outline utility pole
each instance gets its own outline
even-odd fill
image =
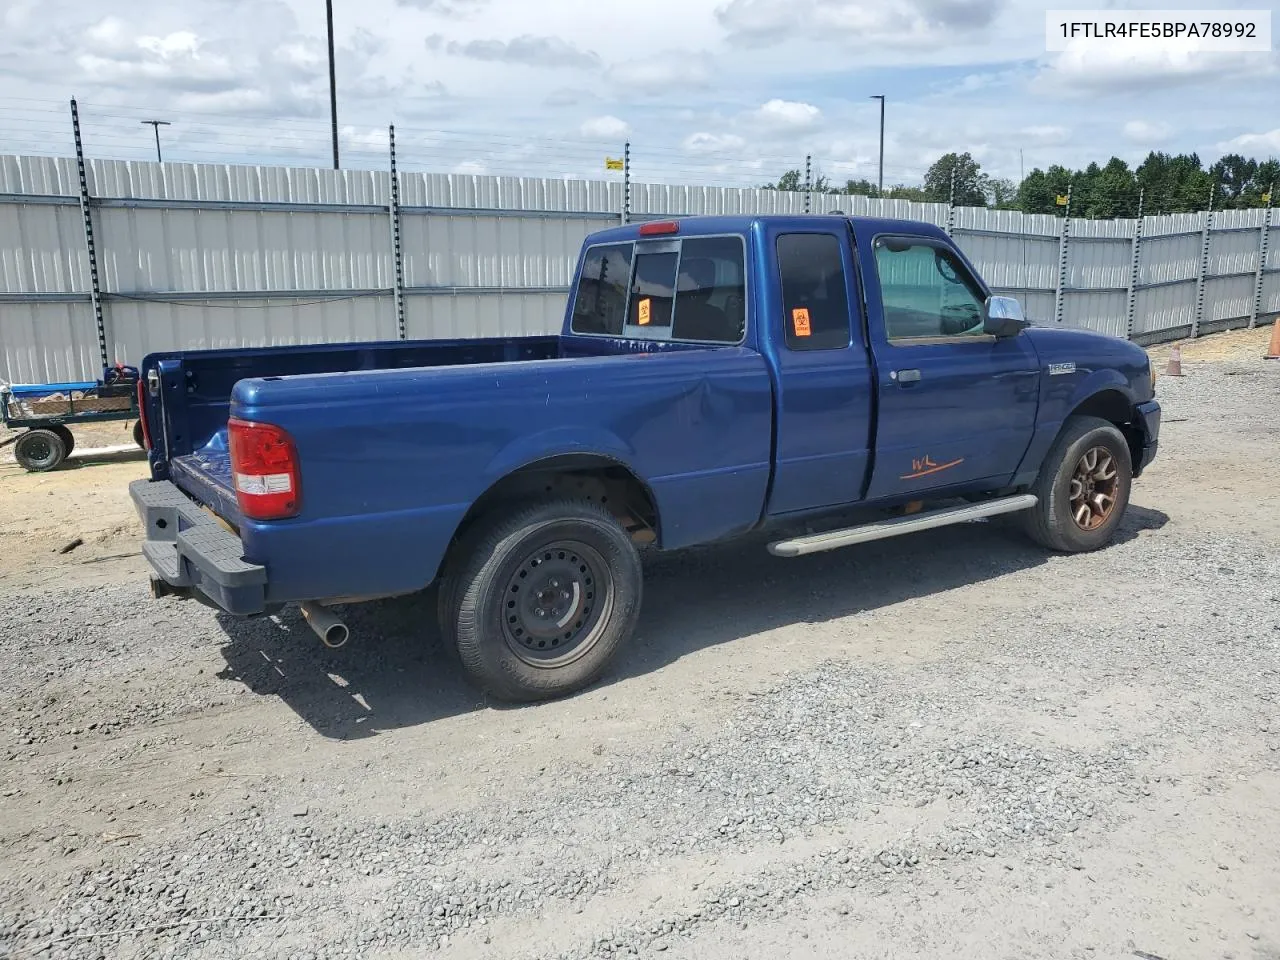
[[[169,121],[159,120],[144,120],[139,122],[144,125],[152,125],[155,135],[156,154],[158,163],[162,163],[160,140],[158,133],[158,127],[161,125],[171,125]]]
[[[884,163],[884,136],[885,114],[885,95],[874,95],[869,98],[879,100],[880,104],[879,158],[878,187],[877,197],[883,199]]]
[[[339,153],[335,63],[333,17],[333,9],[332,0],[326,0],[326,14],[327,24],[331,123],[332,149],[334,170],[339,169]]]

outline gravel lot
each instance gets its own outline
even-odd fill
[[[0,465],[0,493],[14,510],[0,522],[0,665],[7,732],[0,754],[0,956],[333,958],[844,957],[1280,958],[1280,507],[1274,472],[1280,457],[1280,364],[1261,361],[1260,330],[1209,361],[1184,353],[1185,378],[1158,380],[1166,420],[1160,459],[1139,482],[1118,543],[1093,556],[1047,556],[1002,522],[967,525],[790,561],[769,557],[759,541],[652,560],[638,639],[601,685],[568,700],[518,709],[481,703],[435,638],[429,597],[350,608],[353,641],[340,652],[321,648],[296,616],[240,623],[191,603],[149,600],[124,485],[143,468],[133,456],[37,478]],[[54,551],[74,534],[86,542],[66,555]]]

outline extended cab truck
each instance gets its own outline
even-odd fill
[[[1054,551],[1088,551],[1107,544],[1126,510],[1132,481],[1156,454],[1160,416],[1147,354],[1129,342],[1088,332],[1028,327],[1016,300],[995,296],[942,230],[924,223],[834,216],[690,218],[612,228],[588,237],[576,269],[561,336],[460,341],[351,344],[158,354],[145,358],[141,388],[152,477],[130,487],[145,527],[155,593],[195,597],[235,614],[255,615],[295,602],[325,643],[345,643],[347,630],[330,606],[438,587],[440,624],[470,676],[499,698],[530,701],[576,690],[597,677],[634,628],[642,599],[641,545],[672,550],[770,528],[774,555],[792,557],[895,534],[1015,512],[1032,538]]]

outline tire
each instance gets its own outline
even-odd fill
[[[145,451],[146,447],[144,434],[141,420],[137,420],[134,424],[132,431],[133,440],[138,447]]]
[[[1097,550],[1111,541],[1128,505],[1132,484],[1132,463],[1130,449],[1124,436],[1113,424],[1098,418],[1081,416],[1069,418],[1044,461],[1039,475],[1031,490],[1038,498],[1037,505],[1022,514],[1024,530],[1035,542],[1055,551],[1073,553]]]
[[[603,506],[586,499],[558,499],[516,506],[476,525],[455,548],[456,567],[446,575],[439,594],[442,635],[455,646],[466,675],[495,698],[512,702],[536,702],[577,692],[598,678],[635,628],[642,597],[642,570],[638,553],[628,534]]]
[[[66,425],[58,424],[47,428],[56,433],[62,438],[64,445],[64,458],[71,455],[75,447],[75,439],[71,430]]]
[[[53,470],[63,462],[66,456],[66,447],[60,434],[53,429],[30,429],[16,440],[14,452],[16,461],[27,470],[33,472],[42,472]]]

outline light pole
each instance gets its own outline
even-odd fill
[[[155,135],[156,152],[157,156],[157,162],[162,162],[161,150],[158,129],[159,125],[170,125],[170,121],[156,120],[144,120],[140,122],[144,125],[152,125]]]
[[[880,120],[879,153],[878,198],[883,198],[884,162],[884,133],[885,111],[885,95],[874,95],[869,98],[880,100]]]
[[[326,0],[326,11],[328,42],[329,76],[331,115],[331,127],[333,164],[334,170],[339,169],[338,120],[337,113],[336,82],[334,47],[333,10],[332,0]]]

